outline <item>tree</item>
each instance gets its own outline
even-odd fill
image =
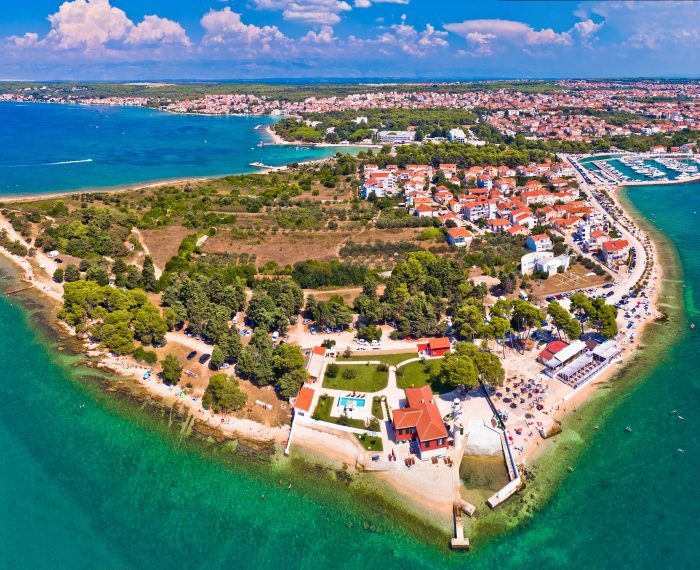
[[[219,345],[224,354],[225,362],[229,362],[232,363],[237,361],[240,354],[243,349],[243,346],[238,331],[234,328],[228,330],[228,333],[220,340]]]
[[[89,281],[94,281],[103,287],[109,283],[109,278],[106,271],[100,267],[94,266],[90,266],[87,270],[85,275],[85,279]]]
[[[381,340],[382,335],[382,331],[379,327],[372,325],[359,325],[358,330],[357,337],[366,341]]]
[[[73,264],[69,264],[66,268],[64,274],[64,278],[65,282],[74,282],[79,280],[81,276],[80,271],[77,265]]]
[[[224,363],[226,359],[223,351],[218,345],[213,348],[210,360],[209,365],[212,370],[219,370]]]
[[[456,387],[463,385],[471,388],[478,386],[478,370],[472,359],[468,356],[457,352],[451,352],[446,355],[442,363],[440,373],[440,378],[443,383],[449,386]]]
[[[273,362],[273,369],[275,376],[275,381],[278,387],[280,395],[286,398],[291,398],[297,395],[303,384],[307,380],[308,376],[305,366],[303,355],[299,346],[291,344],[283,344],[276,347],[274,351]]]
[[[247,400],[247,394],[240,389],[238,379],[219,373],[211,376],[209,382],[202,399],[202,404],[205,409],[211,409],[216,413],[226,413],[239,410],[244,406]]]
[[[149,255],[144,258],[143,267],[141,274],[141,284],[143,288],[147,291],[155,291],[156,287],[156,281],[155,270],[153,258]]]
[[[162,367],[162,374],[163,382],[167,385],[176,385],[179,381],[183,369],[178,360],[174,355],[168,354],[161,363]]]
[[[477,368],[483,382],[492,386],[498,386],[502,384],[505,379],[505,371],[502,365],[501,359],[496,355],[490,352],[476,351],[472,359]]]
[[[483,308],[478,301],[470,299],[467,303],[458,308],[453,314],[453,322],[452,327],[460,337],[472,340],[475,338],[483,324]]]
[[[59,267],[54,271],[53,276],[53,281],[57,282],[58,283],[62,283],[64,280],[64,271],[63,269]]]
[[[149,303],[140,308],[135,314],[133,320],[133,327],[136,338],[145,344],[159,344],[163,342],[168,328],[166,322],[161,316],[159,310],[153,305]]]

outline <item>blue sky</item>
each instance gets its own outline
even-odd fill
[[[21,2],[9,0],[0,15],[0,79],[209,79],[394,77],[399,78],[513,78],[671,76],[698,77],[700,73],[700,1],[638,1],[593,0],[575,1],[479,0],[32,0]]]

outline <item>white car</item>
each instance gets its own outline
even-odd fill
[[[380,341],[376,340],[372,340],[371,343],[372,346],[378,346],[380,345]]]

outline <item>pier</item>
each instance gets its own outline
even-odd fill
[[[451,539],[450,545],[453,550],[469,550],[470,546],[469,538],[464,536],[464,526],[462,512],[462,506],[459,504],[454,504],[453,509],[454,517],[455,537]]]
[[[24,291],[31,289],[34,285],[25,285],[14,289],[5,291],[4,294],[7,296],[11,296]]]

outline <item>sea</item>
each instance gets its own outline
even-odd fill
[[[147,108],[29,103],[0,102],[0,194],[26,194],[109,188],[155,181],[246,173],[258,170],[252,163],[276,166],[333,156],[341,148],[280,145],[257,146],[261,142],[270,142],[263,129],[275,121],[271,117],[249,116],[213,116],[173,114]]]
[[[474,536],[470,553],[449,552],[446,536],[439,536],[355,488],[346,476],[301,463],[278,462],[245,446],[194,437],[189,423],[153,403],[123,396],[118,380],[89,369],[47,325],[47,314],[33,297],[0,297],[0,569],[125,569],[336,568],[340,569],[479,568],[696,568],[700,559],[700,494],[697,477],[700,461],[700,332],[689,325],[700,317],[700,236],[700,183],[629,188],[626,198],[663,236],[664,262],[670,272],[662,304],[669,320],[652,325],[647,346],[619,378],[599,390],[591,403],[574,412],[524,492],[493,513],[479,505],[484,524]],[[5,267],[0,285],[5,290],[17,282]],[[92,187],[99,182],[81,174],[82,185]],[[134,111],[146,121],[161,115]],[[60,144],[83,149],[79,139]],[[170,178],[165,169],[157,177]]]

